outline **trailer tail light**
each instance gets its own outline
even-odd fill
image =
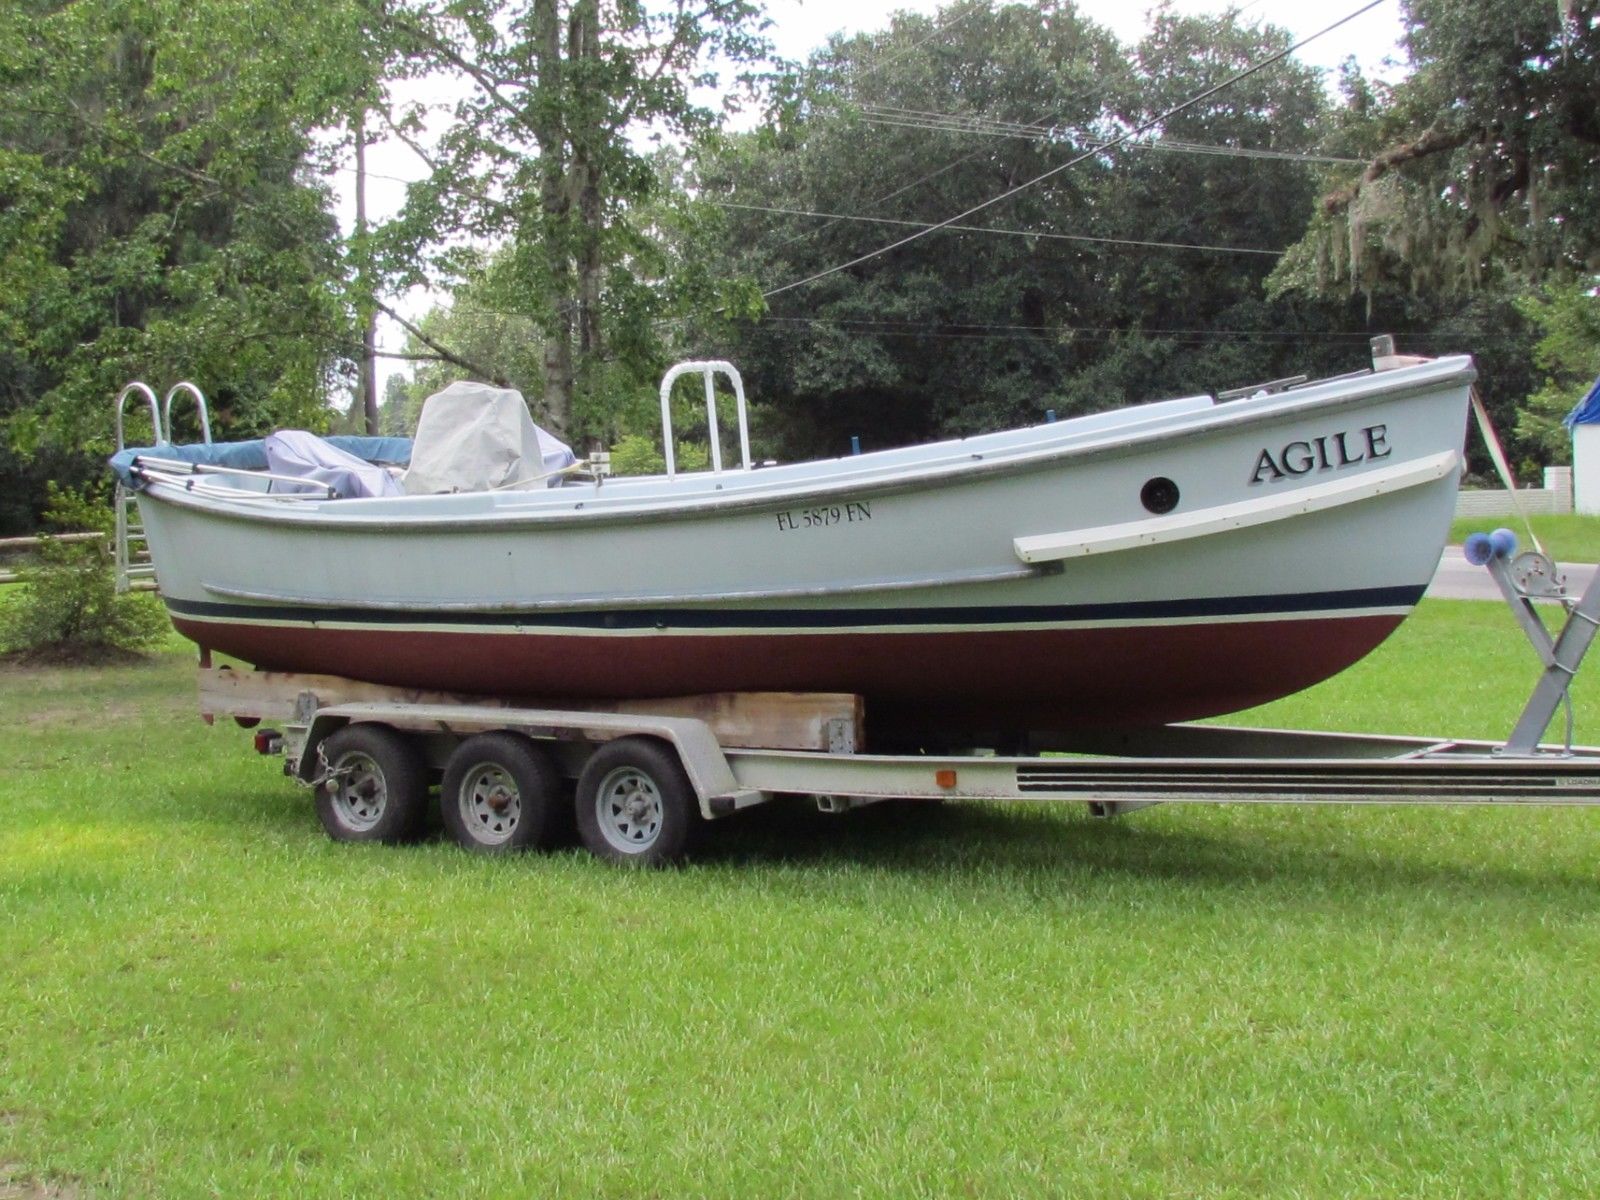
[[[953,769],[937,769],[935,776],[936,785],[942,789],[954,789],[957,785],[957,772]]]
[[[271,729],[261,729],[253,734],[253,744],[256,752],[263,755],[278,754],[283,751],[283,738],[281,732]]]

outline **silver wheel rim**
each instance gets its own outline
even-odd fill
[[[474,841],[489,845],[504,844],[512,837],[520,821],[520,793],[515,782],[505,768],[495,762],[484,762],[474,766],[464,775],[458,795],[458,807],[464,826]]]
[[[336,784],[331,798],[334,810],[341,823],[351,830],[361,832],[371,830],[383,817],[387,804],[387,787],[383,774],[374,759],[365,753],[352,751],[342,756],[334,766]]]
[[[619,767],[608,773],[600,783],[595,800],[595,811],[599,830],[608,844],[622,853],[637,854],[646,851],[658,840],[663,826],[664,810],[660,789],[649,775],[633,767]]]

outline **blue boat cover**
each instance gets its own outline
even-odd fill
[[[1593,424],[1600,423],[1600,378],[1597,378],[1594,384],[1586,395],[1565,418],[1564,422],[1569,428],[1579,424]]]
[[[135,457],[144,456],[188,463],[246,470],[269,470],[264,439],[252,439],[245,441],[126,448],[108,459],[110,466],[125,486],[132,486],[131,466]],[[408,438],[335,435],[324,439],[337,448],[371,463],[403,466],[410,465],[412,442]]]

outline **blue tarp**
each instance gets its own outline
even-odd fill
[[[1600,377],[1595,382],[1587,394],[1564,419],[1564,423],[1570,428],[1578,424],[1600,424]]]
[[[130,469],[134,458],[140,456],[244,470],[269,470],[264,442],[261,438],[238,442],[182,445],[168,445],[124,449],[109,459],[110,466],[125,486],[133,485]],[[335,447],[371,463],[404,466],[410,463],[412,443],[408,438],[335,435],[324,439]]]

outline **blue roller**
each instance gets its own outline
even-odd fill
[[[1480,566],[1487,564],[1495,553],[1490,535],[1480,532],[1474,532],[1465,539],[1463,547],[1465,557],[1470,564]]]
[[[1495,530],[1489,535],[1496,556],[1503,558],[1509,558],[1516,554],[1518,543],[1517,538],[1513,531],[1503,527]]]

